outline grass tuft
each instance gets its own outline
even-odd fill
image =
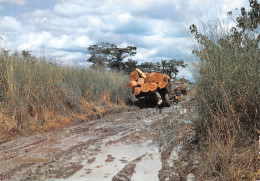
[[[212,180],[253,180],[259,178],[260,174],[259,170],[260,166],[259,147],[260,109],[260,62],[259,39],[259,30],[238,31],[235,27],[230,30],[225,29],[223,23],[212,26],[203,24],[201,33],[195,25],[191,26],[191,32],[195,34],[195,37],[198,43],[195,47],[194,53],[198,56],[198,61],[195,65],[196,87],[199,118],[196,123],[196,131],[199,141],[203,160],[200,169],[202,177]]]
[[[12,129],[19,130],[24,130],[48,124],[52,127],[48,121],[55,117],[57,123],[59,117],[65,116],[73,113],[82,114],[89,111],[95,105],[104,109],[122,105],[122,100],[126,100],[131,98],[131,92],[125,87],[128,77],[120,72],[106,71],[102,71],[72,67],[62,67],[36,58],[28,54],[25,55],[18,52],[11,53],[8,51],[2,50],[0,53],[0,102],[1,113],[0,120],[1,134],[5,134]],[[67,124],[68,121],[64,117],[63,124]]]

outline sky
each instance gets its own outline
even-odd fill
[[[89,56],[86,52],[87,47],[96,43],[105,42],[117,44],[120,47],[125,47],[129,45],[137,47],[137,53],[132,59],[137,60],[139,64],[148,61],[154,62],[172,59],[183,60],[188,64],[192,56],[192,39],[188,31],[190,25],[199,23],[199,20],[211,21],[213,22],[218,18],[227,19],[227,12],[243,6],[247,6],[247,0],[139,0],[0,0],[0,48],[20,51],[25,50],[31,51],[34,56],[44,56],[60,65],[83,66],[88,66],[87,60]],[[185,69],[180,71],[180,76],[184,75],[189,79],[193,78],[189,69]]]

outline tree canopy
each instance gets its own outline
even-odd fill
[[[117,45],[104,42],[103,42],[92,45],[91,45],[87,48],[87,52],[91,55],[89,59],[86,61],[93,63],[91,67],[96,69],[100,69],[109,68],[114,70],[121,71],[124,66],[124,62],[123,62],[125,58],[133,56],[136,54],[136,50],[137,48],[133,46],[128,46],[124,48],[119,48]]]
[[[149,62],[145,62],[138,65],[138,62],[130,58],[136,54],[136,46],[128,46],[124,48],[119,48],[117,45],[103,42],[91,45],[87,48],[87,51],[90,55],[88,62],[93,63],[90,68],[99,69],[103,69],[108,68],[112,70],[122,71],[128,74],[133,71],[137,68],[141,68],[145,72],[159,72],[165,74],[167,74],[172,77],[174,75],[175,79],[181,68],[186,68],[188,64],[185,64],[183,60],[177,60],[173,59],[169,60],[161,60],[161,62],[155,62],[157,63]],[[124,61],[127,57],[128,61]]]

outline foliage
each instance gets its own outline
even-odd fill
[[[159,72],[165,74],[166,74],[172,77],[174,75],[176,79],[176,77],[179,72],[180,68],[186,68],[188,65],[183,62],[185,61],[181,60],[176,60],[173,59],[169,60],[161,60],[161,62],[155,62],[157,63],[149,62],[145,62],[138,66],[143,70],[143,71],[151,73],[152,72]]]
[[[17,129],[24,129],[30,127],[30,120],[35,120],[39,124],[44,124],[45,120],[45,113],[48,111],[54,111],[61,114],[72,113],[70,112],[80,113],[85,111],[81,105],[82,100],[86,100],[88,102],[95,102],[95,104],[107,106],[104,102],[104,96],[107,96],[110,102],[114,104],[118,104],[131,96],[130,91],[125,87],[125,83],[129,80],[127,76],[118,72],[87,69],[72,67],[61,67],[44,60],[40,60],[30,55],[29,52],[23,51],[21,56],[18,52],[10,53],[10,52],[2,49],[0,56],[0,111],[10,116],[15,123]]]
[[[128,57],[130,56],[134,56],[136,53],[136,47],[132,46],[128,46],[125,48],[118,48],[117,45],[113,45],[112,43],[112,48],[109,50],[111,55],[111,58],[107,66],[113,70],[121,71],[124,65],[124,64],[123,60]]]
[[[145,72],[149,72],[150,73],[154,71],[155,71],[155,64],[151,62],[146,62],[142,63],[139,67]]]
[[[173,74],[175,78],[176,78],[176,77],[179,72],[180,68],[186,68],[188,65],[183,62],[185,61],[181,60],[177,61],[177,60],[172,59],[167,62],[165,64],[164,70],[166,74],[172,77],[172,73]]]
[[[196,131],[201,145],[202,155],[205,164],[201,170],[203,176],[210,177],[210,180],[253,180],[259,177],[259,162],[258,157],[259,149],[258,145],[260,122],[260,67],[259,34],[260,12],[259,3],[255,0],[249,0],[251,9],[247,12],[245,8],[241,8],[241,16],[237,18],[237,27],[230,28],[230,31],[226,31],[221,23],[216,27],[208,27],[204,25],[204,33],[201,33],[195,25],[191,25],[190,29],[198,43],[193,52],[198,56],[198,62],[195,66],[196,86],[199,118],[197,122]],[[232,14],[232,11],[227,14]]]
[[[162,73],[165,74],[166,73],[167,61],[168,60],[161,60]]]
[[[109,68],[113,70],[121,71],[124,66],[124,64],[123,60],[128,57],[133,56],[136,54],[136,47],[132,46],[128,46],[124,48],[120,48],[116,46],[118,45],[103,42],[92,45],[91,45],[86,49],[88,49],[87,53],[91,55],[89,59],[86,61],[93,63],[92,68],[97,69],[104,69],[108,67]]]
[[[89,59],[87,61],[91,63],[93,63],[92,66],[93,69],[102,69],[104,70],[107,65],[107,61],[108,63],[110,60],[108,56],[109,56],[109,49],[110,49],[112,45],[108,43],[100,42],[102,43],[91,45],[87,48],[87,53],[89,53],[91,55]]]
[[[124,73],[129,74],[133,71],[135,71],[135,69],[139,66],[137,64],[138,62],[134,60],[130,59],[127,60],[129,61],[124,62],[123,67],[122,69]]]
[[[113,70],[122,71],[128,74],[134,70],[139,67],[140,68],[145,72],[160,72],[164,74],[172,75],[176,76],[181,68],[186,68],[188,64],[185,64],[183,60],[176,60],[172,59],[167,61],[168,60],[161,60],[161,62],[155,62],[157,63],[149,62],[145,62],[139,65],[137,65],[137,61],[130,59],[127,60],[129,61],[124,61],[125,58],[133,56],[136,54],[136,50],[137,48],[133,46],[128,46],[124,48],[118,48],[117,45],[103,42],[100,43],[92,45],[90,45],[87,52],[91,55],[89,59],[87,61],[91,63],[93,63],[90,68],[105,70],[103,69],[109,68]]]

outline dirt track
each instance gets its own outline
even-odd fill
[[[154,108],[142,109],[119,113],[104,117],[102,119],[85,122],[72,127],[66,128],[60,131],[18,138],[0,145],[0,180],[85,180],[90,181],[111,180],[118,181],[125,180],[142,181],[147,180],[151,181],[162,180],[171,180],[171,175],[167,174],[167,170],[174,165],[167,164],[172,160],[171,153],[179,154],[171,145],[168,157],[165,150],[169,151],[169,147],[165,146],[158,147],[153,140],[164,137],[161,135],[160,130],[169,124],[169,120],[177,119],[182,122],[186,122],[183,117],[191,112],[191,107],[186,105],[185,110],[182,105],[175,105],[169,108],[164,108],[161,113]],[[160,144],[164,144],[164,139],[160,139]],[[174,124],[179,124],[178,121]]]

